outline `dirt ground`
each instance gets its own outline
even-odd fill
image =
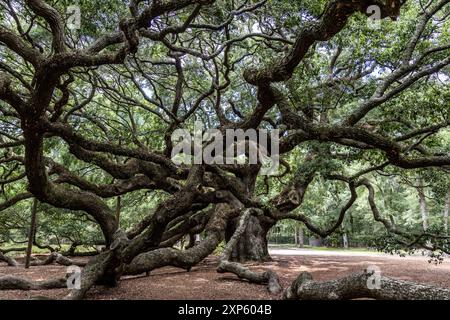
[[[241,280],[231,274],[219,274],[215,271],[217,258],[212,256],[188,272],[175,268],[168,267],[155,270],[148,276],[123,277],[117,288],[97,287],[90,291],[87,298],[92,299],[112,300],[121,299],[169,299],[173,300],[194,299],[246,299],[250,300],[259,299],[280,299],[281,295],[270,295],[267,291],[265,286],[251,284]],[[443,287],[450,288],[450,258],[446,258],[441,265],[429,264],[426,257],[401,257],[384,255],[323,253],[305,252],[297,251],[292,254],[286,250],[278,251],[274,250],[272,254],[273,261],[262,264],[247,264],[254,270],[272,269],[277,272],[283,287],[287,287],[301,271],[311,272],[315,280],[327,280],[341,277],[354,272],[360,271],[369,266],[379,266],[383,275],[399,279]],[[36,280],[40,280],[64,276],[66,268],[56,265],[33,267],[27,270],[9,267],[4,263],[0,263],[0,277],[4,275],[12,275],[21,276]],[[27,299],[39,296],[43,296],[55,299],[63,298],[69,291],[66,289],[39,291],[24,291],[14,290],[0,291],[0,299]]]

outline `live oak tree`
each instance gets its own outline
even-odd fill
[[[70,1],[3,0],[0,13],[0,76],[2,197],[0,216],[9,214],[28,199],[35,198],[42,205],[95,224],[101,231],[106,250],[92,258],[82,271],[82,288],[71,292],[68,298],[81,299],[94,284],[115,285],[123,274],[138,274],[168,265],[189,269],[214,251],[224,240],[227,244],[217,271],[230,272],[256,283],[267,283],[273,293],[281,289],[273,272],[259,274],[243,267],[237,261],[269,259],[266,234],[279,220],[297,220],[317,236],[326,237],[338,231],[356,200],[365,199],[374,222],[386,228],[394,245],[449,252],[448,236],[439,232],[413,230],[398,223],[393,215],[380,209],[377,189],[372,182],[380,176],[410,177],[429,173],[439,177],[448,191],[449,147],[450,0],[423,1],[381,0],[279,1],[184,0],[124,1],[80,1],[81,25],[74,27]],[[281,170],[277,176],[260,176],[261,164],[207,165],[180,165],[171,160],[173,131],[193,128],[195,120],[224,133],[226,129],[280,129]],[[319,182],[332,183],[349,197],[328,224],[317,225],[301,208],[310,186]],[[9,277],[0,279],[0,288],[38,288],[61,287],[61,279],[40,283]],[[180,251],[174,247],[184,237],[202,233],[201,240]],[[56,252],[51,258],[63,264],[72,262]],[[442,297],[447,293],[429,289],[428,297]],[[390,291],[371,295],[378,298],[396,296]],[[393,291],[417,288],[412,286],[392,285]],[[377,8],[381,20],[373,21],[373,8]],[[366,274],[349,279],[359,285]],[[128,210],[126,222],[119,211]],[[300,291],[289,296],[303,297]]]

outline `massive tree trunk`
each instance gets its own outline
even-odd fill
[[[244,233],[233,250],[231,256],[231,260],[240,262],[251,261],[257,261],[262,262],[271,260],[268,250],[267,234],[272,226],[269,222],[263,221],[257,217],[251,216]],[[236,221],[227,229],[226,236],[226,241],[228,242],[235,231],[236,227]]]
[[[276,222],[264,216],[254,216],[252,215],[247,223],[244,233],[241,235],[237,244],[233,249],[230,260],[242,262],[249,261],[255,261],[262,262],[271,260],[268,250],[267,234],[270,229]],[[242,174],[241,179],[242,183],[246,186],[246,190],[244,192],[246,197],[251,198],[254,193],[255,186],[259,171],[258,168],[251,168],[250,170]],[[234,234],[239,223],[238,219],[233,219],[227,226],[225,234],[225,239],[227,243]]]

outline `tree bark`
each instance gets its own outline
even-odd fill
[[[37,209],[38,202],[36,198],[34,198],[33,201],[31,213],[31,220],[29,234],[27,249],[25,263],[25,269],[29,268],[30,264],[32,249],[33,244],[35,236],[36,227],[36,223]]]
[[[235,247],[233,249],[231,256],[231,261],[245,262],[246,261],[258,261],[256,262],[272,261],[268,251],[267,233],[273,225],[261,221],[258,217],[251,216],[246,227],[245,231]],[[228,242],[236,229],[236,222],[234,222],[231,228],[227,229],[226,240]]]
[[[382,300],[450,300],[450,290],[393,279],[391,278],[379,276],[379,287],[373,287],[369,285],[373,280],[375,273],[364,271],[339,279],[322,282],[314,282],[310,273],[306,272],[302,272],[294,282],[284,291],[284,298],[293,300],[297,299],[304,300],[343,300],[363,298],[368,298]]]

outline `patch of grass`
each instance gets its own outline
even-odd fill
[[[306,245],[303,246],[303,248],[298,247],[293,244],[269,244],[270,247],[278,248],[295,249],[305,249],[321,251],[329,251],[333,252],[337,251],[354,252],[361,252],[368,253],[379,254],[380,252],[370,248],[358,247],[352,247],[347,249],[343,248],[327,247],[318,247]]]
[[[4,243],[0,245],[0,249],[4,249],[6,250],[12,248],[26,248],[27,244]],[[32,246],[32,254],[48,254],[50,251],[47,249],[42,249],[36,246]],[[62,244],[60,248],[56,245],[52,245],[52,247],[56,250],[60,252],[64,252],[68,250],[71,246],[68,244]],[[90,252],[94,250],[92,246],[78,246],[76,250],[76,252]],[[8,255],[18,256],[23,255],[25,255],[25,250],[23,251],[19,251],[9,252]]]

